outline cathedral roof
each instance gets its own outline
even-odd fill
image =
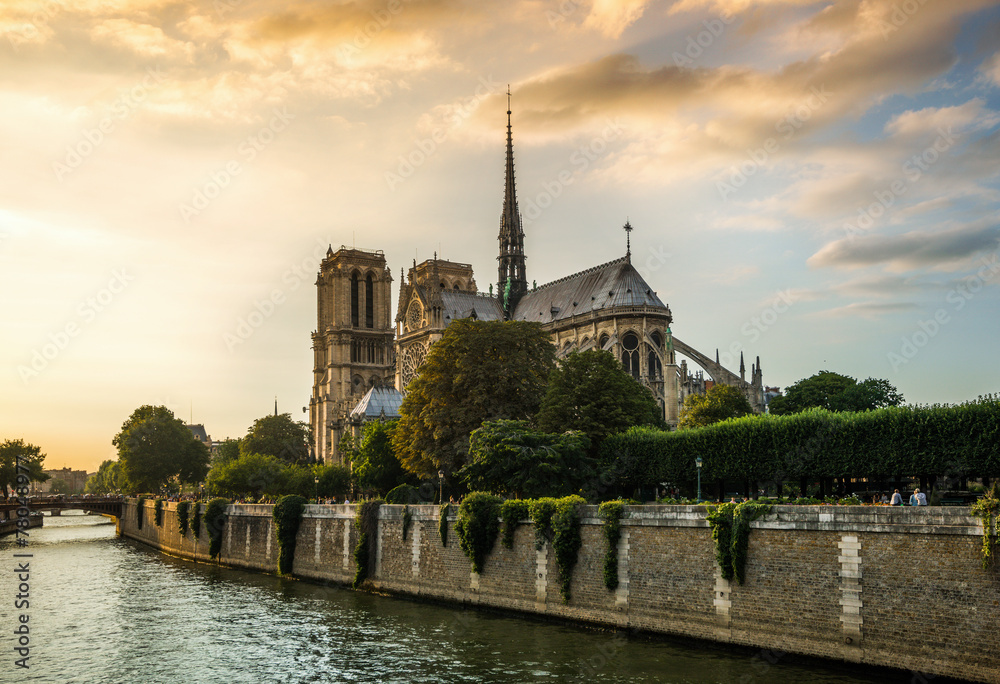
[[[399,410],[403,397],[401,393],[393,387],[373,387],[366,393],[351,412],[351,417],[359,417],[363,420],[370,420],[382,417],[389,419],[400,418]]]
[[[621,307],[642,306],[668,309],[631,264],[627,256],[577,273],[541,286],[525,295],[517,305],[513,318],[515,320],[549,323],[592,311]]]
[[[454,320],[472,317],[484,321],[504,320],[505,317],[500,303],[498,299],[473,293],[450,290],[441,290],[440,294],[443,311],[443,317],[445,326]]]

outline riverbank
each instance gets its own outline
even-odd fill
[[[554,554],[549,544],[536,552],[531,524],[518,525],[512,550],[497,544],[480,575],[472,573],[449,518],[447,544],[442,546],[437,506],[411,506],[412,522],[403,540],[402,506],[384,506],[380,509],[372,575],[365,586],[373,591],[557,617],[573,621],[680,636],[913,671],[925,677],[940,675],[985,682],[1000,682],[1000,657],[992,646],[995,615],[1000,605],[1000,578],[996,570],[982,571],[980,560],[981,531],[977,521],[956,508],[826,507],[776,506],[773,512],[751,524],[745,585],[731,583],[721,577],[715,561],[715,547],[701,506],[641,506],[628,509],[618,547],[618,588],[609,592],[602,581],[606,541],[595,507],[585,507],[581,534],[583,542],[570,587],[571,601],[561,601]],[[358,538],[354,505],[307,505],[296,539],[293,574],[305,578],[349,586],[355,575],[354,549]],[[270,505],[230,505],[219,560],[226,565],[275,573],[278,551]],[[174,504],[164,504],[163,527],[156,527],[152,502],[146,502],[143,529],[137,529],[135,501],[130,501],[118,526],[122,534],[174,555],[208,562],[208,535],[180,534]]]
[[[8,520],[4,520],[0,521],[0,537],[17,532],[18,519],[14,517]],[[43,515],[40,513],[34,513],[29,516],[28,529],[42,527],[43,525]]]

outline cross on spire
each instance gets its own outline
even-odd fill
[[[628,263],[631,263],[630,234],[633,229],[627,217],[626,224],[622,227],[626,233],[627,237],[627,255]]]

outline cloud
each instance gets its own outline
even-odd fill
[[[644,11],[650,0],[594,0],[590,11],[584,23],[585,26],[597,28],[604,35],[615,38],[619,37],[626,28],[641,18]]]
[[[876,320],[888,315],[907,312],[919,309],[917,304],[910,302],[854,302],[850,304],[809,314],[814,317],[827,318],[835,318],[858,317],[872,320]]]
[[[893,136],[909,136],[937,135],[942,131],[961,131],[968,128],[987,129],[997,124],[1000,120],[996,112],[986,109],[984,101],[978,97],[963,104],[949,107],[930,107],[915,111],[910,109],[895,116],[885,125],[885,131]]]
[[[883,265],[892,270],[904,270],[958,263],[976,254],[996,250],[1000,241],[1000,221],[995,219],[975,224],[955,227],[940,231],[913,231],[893,236],[873,235],[842,239],[829,243],[807,260],[812,267],[841,267],[852,268],[876,265]]]

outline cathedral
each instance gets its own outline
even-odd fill
[[[313,333],[314,373],[310,410],[316,460],[325,463],[342,463],[337,444],[345,434],[356,434],[365,420],[396,417],[407,384],[414,378],[429,349],[452,321],[460,319],[534,321],[549,332],[560,359],[572,352],[599,348],[613,353],[629,373],[652,391],[668,424],[675,427],[684,398],[692,393],[703,393],[714,384],[738,386],[758,413],[764,410],[764,392],[759,356],[748,381],[742,357],[739,375],[706,356],[677,339],[671,331],[672,312],[631,264],[630,225],[626,221],[626,253],[621,257],[539,286],[529,287],[525,265],[524,234],[516,196],[511,116],[508,106],[504,195],[499,228],[497,290],[479,292],[471,265],[436,258],[413,264],[405,275],[401,272],[395,319],[391,321],[392,274],[381,250],[329,249],[320,267],[317,282],[317,330]],[[705,372],[689,373],[686,360],[676,361],[677,353],[697,363]]]

